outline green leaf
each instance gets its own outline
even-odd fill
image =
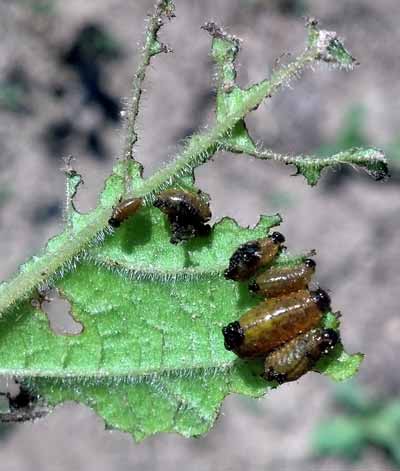
[[[278,216],[263,217],[255,230],[240,228],[233,220],[225,219],[216,225],[211,238],[193,241],[183,246],[174,246],[169,243],[170,233],[163,215],[156,208],[145,208],[107,239],[104,245],[85,254],[86,260],[56,284],[64,299],[70,301],[74,318],[83,324],[83,333],[76,336],[59,336],[50,331],[44,314],[27,303],[7,315],[0,323],[2,342],[0,348],[1,372],[28,379],[52,405],[70,399],[84,403],[96,410],[106,421],[107,425],[131,432],[137,440],[159,431],[175,430],[185,435],[196,435],[206,432],[215,419],[222,399],[232,391],[260,395],[268,387],[262,379],[224,348],[221,327],[241,315],[242,311],[257,302],[240,285],[225,280],[221,274],[233,249],[240,243],[250,238],[263,236],[281,220]]]
[[[104,419],[107,426],[129,432],[138,440],[159,431],[175,431],[187,436],[203,434],[212,426],[224,397],[232,392],[255,396],[263,395],[270,385],[260,378],[263,363],[242,361],[224,348],[221,328],[260,301],[249,294],[247,285],[225,280],[222,274],[234,249],[245,241],[263,236],[281,220],[279,216],[262,217],[254,229],[241,228],[233,220],[226,218],[215,225],[209,237],[196,239],[177,246],[169,243],[170,231],[163,214],[154,207],[146,207],[126,222],[100,246],[95,246],[86,252],[75,270],[66,274],[56,284],[60,294],[70,302],[73,318],[83,325],[83,333],[72,336],[57,335],[50,330],[44,313],[27,302],[11,310],[0,322],[0,373],[15,375],[27,382],[51,405],[73,400],[88,405]],[[327,366],[331,375],[346,374],[334,358]],[[102,200],[112,197],[110,183],[102,196]],[[75,214],[74,223],[78,225],[85,216]]]
[[[360,148],[352,148],[329,157],[311,157],[297,158],[287,162],[296,166],[297,174],[302,174],[310,185],[313,186],[317,184],[323,170],[328,167],[343,164],[348,164],[363,169],[376,181],[383,180],[389,177],[389,171],[386,159],[384,155],[379,149],[371,148],[366,149]]]
[[[366,435],[364,432],[363,423],[358,420],[351,420],[351,418],[339,417],[335,419],[325,422],[319,426],[313,434],[312,444],[315,451],[318,455],[337,455],[354,460],[360,457],[362,451],[366,443]]]
[[[243,242],[264,236],[281,221],[280,216],[263,216],[255,228],[242,228],[233,220],[226,218],[217,223],[208,237],[195,239],[181,245],[171,245],[169,228],[164,215],[150,204],[157,192],[171,185],[190,187],[193,182],[181,179],[223,147],[232,147],[238,152],[254,153],[256,149],[247,131],[244,118],[266,98],[300,74],[302,70],[329,53],[344,63],[343,52],[332,42],[333,35],[318,33],[317,42],[288,65],[274,72],[271,78],[242,90],[236,86],[234,62],[238,49],[238,40],[211,23],[205,27],[213,36],[212,53],[218,69],[217,123],[210,131],[191,137],[181,155],[144,181],[141,177],[141,166],[133,161],[132,147],[137,139],[135,124],[145,71],[152,55],[167,49],[156,38],[164,16],[173,17],[173,2],[166,0],[159,0],[150,19],[142,60],[134,79],[133,101],[128,113],[128,134],[124,152],[125,160],[117,164],[102,193],[97,208],[89,214],[76,213],[72,200],[82,179],[73,171],[67,168],[68,225],[63,233],[50,240],[44,251],[22,266],[19,274],[12,281],[0,285],[0,366],[0,373],[16,376],[29,385],[50,405],[54,406],[70,399],[90,406],[105,420],[106,426],[129,432],[138,440],[161,431],[175,431],[187,436],[196,436],[209,430],[218,414],[221,402],[229,393],[239,393],[254,397],[263,395],[272,385],[260,378],[263,361],[243,361],[224,348],[221,329],[260,301],[249,293],[247,283],[237,283],[224,279],[223,273],[234,250]],[[45,312],[26,298],[47,283],[56,286],[60,295],[70,303],[72,316],[84,327],[79,335],[58,335],[51,331]],[[320,362],[318,368],[336,379],[344,379],[355,373],[361,361],[361,355],[349,356],[340,345]],[[145,206],[112,234],[107,223],[113,208],[126,195],[143,196]],[[324,322],[338,329],[337,321],[329,314]],[[330,37],[322,53],[320,39]],[[291,257],[287,255],[276,263],[291,263]]]
[[[316,366],[315,370],[321,373],[323,373],[329,376],[336,381],[343,381],[349,379],[357,373],[365,355],[359,353],[350,355],[344,351],[342,345],[338,345],[334,350],[320,360]]]
[[[398,436],[400,425],[400,402],[396,399],[388,399],[387,397],[368,399],[364,389],[355,384],[348,385],[344,388],[339,388],[336,400],[341,404],[345,405],[348,410],[348,414],[325,421],[319,425],[313,434],[313,450],[320,455],[337,455],[349,459],[358,459],[366,448],[370,446],[378,447],[385,451],[387,455],[396,465],[400,465],[400,450]]]
[[[346,49],[336,32],[318,29],[318,23],[314,18],[309,18],[307,22],[308,30],[308,44],[309,48],[315,48],[317,51],[317,55],[318,59],[341,68],[351,70],[356,63],[357,63],[355,59]]]

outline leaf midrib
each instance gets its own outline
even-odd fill
[[[0,375],[23,377],[33,377],[47,379],[58,379],[62,382],[71,381],[81,381],[85,379],[89,380],[92,379],[99,380],[103,379],[112,382],[120,382],[124,380],[131,380],[133,384],[143,382],[150,381],[156,378],[164,378],[169,379],[174,378],[187,377],[194,374],[208,376],[214,375],[218,372],[224,374],[234,366],[235,360],[228,362],[224,362],[205,365],[200,364],[189,367],[169,368],[163,368],[151,370],[147,370],[142,372],[132,370],[131,372],[124,371],[116,374],[115,369],[112,371],[103,371],[99,370],[88,374],[86,372],[78,373],[69,373],[66,371],[60,372],[58,371],[53,373],[50,371],[45,372],[27,368],[15,369],[0,369]]]

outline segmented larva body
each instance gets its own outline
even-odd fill
[[[271,263],[278,254],[285,240],[284,236],[278,232],[274,232],[268,237],[247,242],[243,244],[234,252],[229,261],[229,265],[224,274],[225,278],[237,281],[245,281],[255,275],[260,268]]]
[[[321,357],[332,349],[339,342],[339,335],[334,329],[327,329],[317,328],[311,330],[296,337],[271,353],[266,357],[264,379],[271,381],[276,381],[280,384],[296,380],[312,369]]]
[[[143,203],[142,198],[131,198],[122,201],[115,207],[111,216],[108,222],[111,226],[116,228],[120,226],[120,224],[133,215],[139,210]]]
[[[211,219],[211,212],[208,203],[197,194],[188,191],[176,189],[169,189],[160,193],[154,203],[154,206],[160,209],[163,213],[167,215],[171,228],[171,243],[176,244],[183,241],[188,240],[196,236],[208,235],[211,230],[211,226],[204,224]]]
[[[241,358],[248,358],[263,357],[286,342],[291,340],[301,333],[306,332],[317,326],[320,322],[324,313],[330,310],[330,298],[325,291],[320,289],[311,292],[302,290],[279,297],[269,299],[252,308],[237,321],[231,323],[222,329],[225,341],[225,348],[234,352]]]
[[[316,263],[311,259],[307,259],[301,264],[293,267],[272,267],[266,271],[257,276],[254,282],[250,283],[249,288],[254,293],[267,297],[274,297],[300,290],[307,289],[312,277],[315,272]]]

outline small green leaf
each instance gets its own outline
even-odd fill
[[[350,419],[345,417],[340,417],[320,425],[314,433],[312,441],[315,452],[319,455],[337,455],[354,460],[360,457],[362,451],[365,445],[366,439],[362,423]]]
[[[313,447],[315,452],[320,455],[334,455],[354,460],[360,458],[361,454],[368,446],[380,447],[392,461],[398,465],[400,464],[400,450],[398,436],[400,425],[400,402],[396,399],[381,398],[367,399],[368,394],[359,386],[352,384],[339,389],[340,395],[336,397],[340,404],[344,404],[349,411],[346,415],[340,416],[321,423],[313,434]]]
[[[350,355],[343,350],[343,346],[340,344],[335,347],[333,351],[323,357],[318,363],[315,368],[316,371],[326,374],[336,381],[343,381],[349,379],[357,373],[365,355],[359,353]]]
[[[346,69],[352,69],[356,62],[355,58],[347,51],[342,42],[338,37],[336,32],[318,29],[318,23],[314,18],[310,18],[307,20],[308,34],[308,45],[310,49],[315,49],[317,52],[316,58],[323,61],[338,67]]]
[[[223,148],[230,149],[234,149],[238,153],[244,153],[251,154],[257,149],[252,139],[249,134],[244,120],[240,120],[235,126],[230,134],[221,139],[221,144]]]
[[[295,165],[297,170],[297,174],[302,174],[306,179],[308,183],[312,186],[316,185],[321,175],[321,173],[325,168],[343,164],[348,164],[365,170],[375,181],[384,180],[389,177],[389,172],[387,163],[384,155],[379,149],[371,148],[367,149],[357,148],[353,148],[328,157],[311,157],[297,158],[292,161],[287,163]]]

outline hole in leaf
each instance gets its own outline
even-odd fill
[[[45,293],[45,294],[42,298],[40,307],[48,319],[50,328],[56,335],[78,335],[82,333],[83,329],[83,325],[75,320],[71,312],[72,310],[70,303],[66,299],[62,298],[56,289],[53,289]]]

